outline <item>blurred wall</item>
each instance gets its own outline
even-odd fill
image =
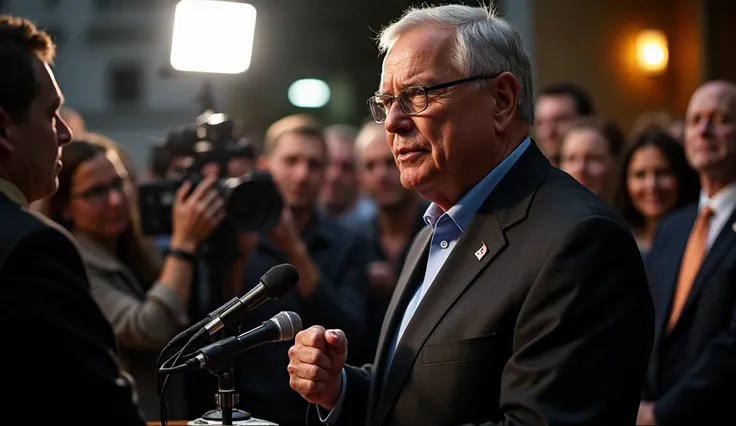
[[[563,0],[549,1],[537,0],[534,4],[534,61],[537,89],[556,82],[567,81],[577,82],[590,90],[600,114],[616,120],[627,129],[640,113],[654,109],[663,109],[679,116],[684,114],[691,93],[705,77],[705,53],[701,35],[703,28],[703,5],[701,0],[625,0],[598,2],[586,0]],[[670,56],[668,71],[662,76],[653,78],[642,75],[634,64],[634,40],[638,31],[648,28],[662,29],[668,36]]]
[[[706,19],[709,24],[704,29],[704,41],[707,48],[707,74],[709,78],[718,79],[727,79],[736,82],[736,55],[734,51],[736,43],[736,0],[707,0],[705,8]]]

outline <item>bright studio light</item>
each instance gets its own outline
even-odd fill
[[[322,107],[328,103],[331,96],[331,92],[329,87],[324,81],[316,79],[302,79],[294,82],[288,89],[288,97],[290,102],[295,106],[303,108],[318,108]]]
[[[176,5],[174,27],[170,62],[174,69],[184,71],[235,74],[245,72],[250,67],[256,19],[256,10],[251,4],[212,0],[182,0]]]

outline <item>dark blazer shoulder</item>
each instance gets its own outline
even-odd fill
[[[598,216],[609,218],[626,230],[630,228],[614,209],[564,171],[554,167],[534,143],[532,143],[503,178],[496,189],[489,196],[484,207],[490,211],[516,210],[513,215],[516,220],[510,222],[501,216],[501,222],[518,223],[523,219],[531,219],[533,224],[541,223],[548,232],[567,232],[579,222],[589,217]],[[541,222],[534,220],[541,218]]]
[[[574,229],[578,228],[581,223],[585,222],[591,226],[612,226],[621,232],[630,235],[633,243],[634,238],[629,226],[623,218],[610,206],[566,173],[552,166],[534,193],[523,229],[536,235],[535,240],[538,250],[546,246],[549,252],[554,251],[559,243],[566,240]]]
[[[692,225],[697,215],[698,203],[694,203],[679,208],[669,213],[662,218],[658,226],[658,230],[662,230],[662,234],[666,235],[666,231],[674,227],[680,228],[680,227]]]
[[[63,228],[40,213],[21,206],[12,202],[0,193],[0,224],[4,225],[0,227],[0,270],[7,259],[18,246],[22,242],[28,238],[44,240],[46,238],[53,236],[60,237],[68,241],[70,245],[74,245],[73,240],[69,233]],[[69,253],[62,252],[58,254],[63,257]]]
[[[668,269],[673,266],[679,265],[679,261],[675,261],[675,258],[682,255],[688,236],[696,218],[697,212],[697,204],[693,204],[681,207],[669,213],[662,218],[657,226],[654,235],[651,249],[647,256],[647,266],[649,270],[656,267],[664,267]],[[655,276],[649,279],[656,279]]]

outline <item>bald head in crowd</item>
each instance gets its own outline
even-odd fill
[[[399,170],[387,141],[387,132],[383,124],[368,122],[361,130],[356,139],[355,152],[357,161],[358,177],[361,186],[375,202],[379,209],[400,209],[405,206],[406,202],[415,196],[413,192],[405,188],[401,183]]]
[[[727,185],[736,181],[736,84],[723,80],[716,80],[704,84],[695,91],[691,98],[686,115],[684,144],[688,160],[700,176],[703,189],[707,195],[712,197]]]

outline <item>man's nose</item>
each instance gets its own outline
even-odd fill
[[[108,195],[108,202],[110,206],[116,206],[120,205],[123,201],[124,195],[124,193],[122,189],[111,189]]]
[[[309,165],[305,163],[299,163],[294,166],[293,170],[293,174],[292,176],[295,181],[302,182],[306,179],[309,173]]]
[[[713,131],[713,124],[712,120],[708,119],[702,119],[699,124],[698,122],[697,133],[701,136],[706,136],[704,137],[712,136],[714,132]]]
[[[325,173],[325,177],[326,181],[330,182],[334,182],[340,179],[340,169],[339,165],[335,164],[330,164],[327,168]]]
[[[73,133],[71,129],[67,124],[61,117],[57,115],[56,122],[56,126],[57,138],[59,146],[65,145],[71,142],[73,138]]]
[[[385,127],[388,132],[396,134],[405,133],[413,128],[413,122],[410,116],[405,113],[401,107],[398,100],[393,102],[392,102],[387,112],[385,123]]]

